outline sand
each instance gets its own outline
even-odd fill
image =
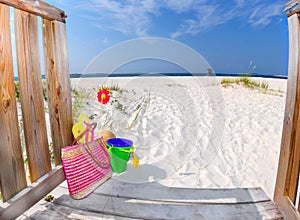
[[[131,139],[134,143],[141,165],[137,168],[133,168],[130,160],[126,172],[122,174],[114,174],[113,178],[121,181],[142,183],[151,182],[168,186],[203,188],[261,187],[272,199],[276,177],[284,113],[286,90],[286,79],[267,79],[257,78],[253,80],[268,82],[269,90],[247,88],[241,85],[233,84],[225,87],[219,84],[224,77],[121,77],[119,78],[83,78],[71,80],[72,86],[80,92],[73,101],[76,115],[83,113],[93,117],[93,121],[98,123],[97,130],[107,129],[111,130],[119,137]],[[101,86],[111,87],[112,95],[110,102],[103,106],[97,102],[96,93]]]

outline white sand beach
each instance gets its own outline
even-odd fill
[[[225,86],[219,84],[224,77],[123,77],[115,78],[89,78],[71,79],[72,87],[77,88],[78,94],[73,101],[75,114],[84,113],[93,117],[93,121],[98,123],[97,130],[106,129],[112,130],[117,136],[133,140],[140,163],[140,167],[134,169],[129,161],[126,173],[120,174],[114,174],[113,179],[130,182],[155,182],[159,184],[170,186],[202,188],[261,187],[272,199],[276,177],[284,113],[287,80],[281,79],[270,79],[256,78],[251,80],[267,84],[268,89],[256,88],[251,89],[241,85],[234,84]],[[105,105],[101,105],[97,100],[97,92],[100,86],[109,87],[112,93],[111,101]]]

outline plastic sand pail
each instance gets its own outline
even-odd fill
[[[133,146],[133,142],[130,140],[122,138],[112,138],[108,140],[107,141],[106,146],[107,146],[109,153],[110,157],[110,161],[112,168],[113,172],[117,173],[121,173],[125,171],[127,167],[127,163],[129,159],[130,153]]]

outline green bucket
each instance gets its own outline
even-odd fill
[[[127,167],[127,163],[131,152],[131,148],[133,147],[133,142],[130,140],[125,139],[121,138],[112,138],[107,141],[106,145],[108,149],[110,157],[110,161],[112,168],[113,172],[117,173],[121,173],[125,171]]]

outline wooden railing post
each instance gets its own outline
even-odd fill
[[[65,24],[60,22],[43,19],[43,35],[44,51],[45,69],[47,82],[49,111],[50,116],[51,130],[53,145],[54,156],[56,165],[61,164],[61,148],[71,144],[73,139],[72,132],[73,119],[72,116],[72,101],[69,74],[68,57],[67,48],[66,29]]]
[[[299,207],[296,207],[296,203],[298,191],[300,164],[300,61],[299,63],[300,55],[300,25],[298,13],[289,12],[288,22],[289,34],[289,63],[287,92],[285,112],[281,144],[281,149],[279,161],[277,177],[274,196],[275,203],[277,204],[282,212],[289,220],[300,219]]]
[[[0,144],[0,183],[3,200],[6,201],[27,186],[21,148],[20,137],[17,114],[15,89],[11,47],[10,28],[10,19],[9,7],[0,4]]]
[[[37,19],[36,15],[16,9],[15,8],[14,15],[17,56],[19,83],[24,129],[26,148],[31,182],[33,182],[51,170],[50,158],[46,124],[44,106],[40,62],[40,52],[39,47]]]

